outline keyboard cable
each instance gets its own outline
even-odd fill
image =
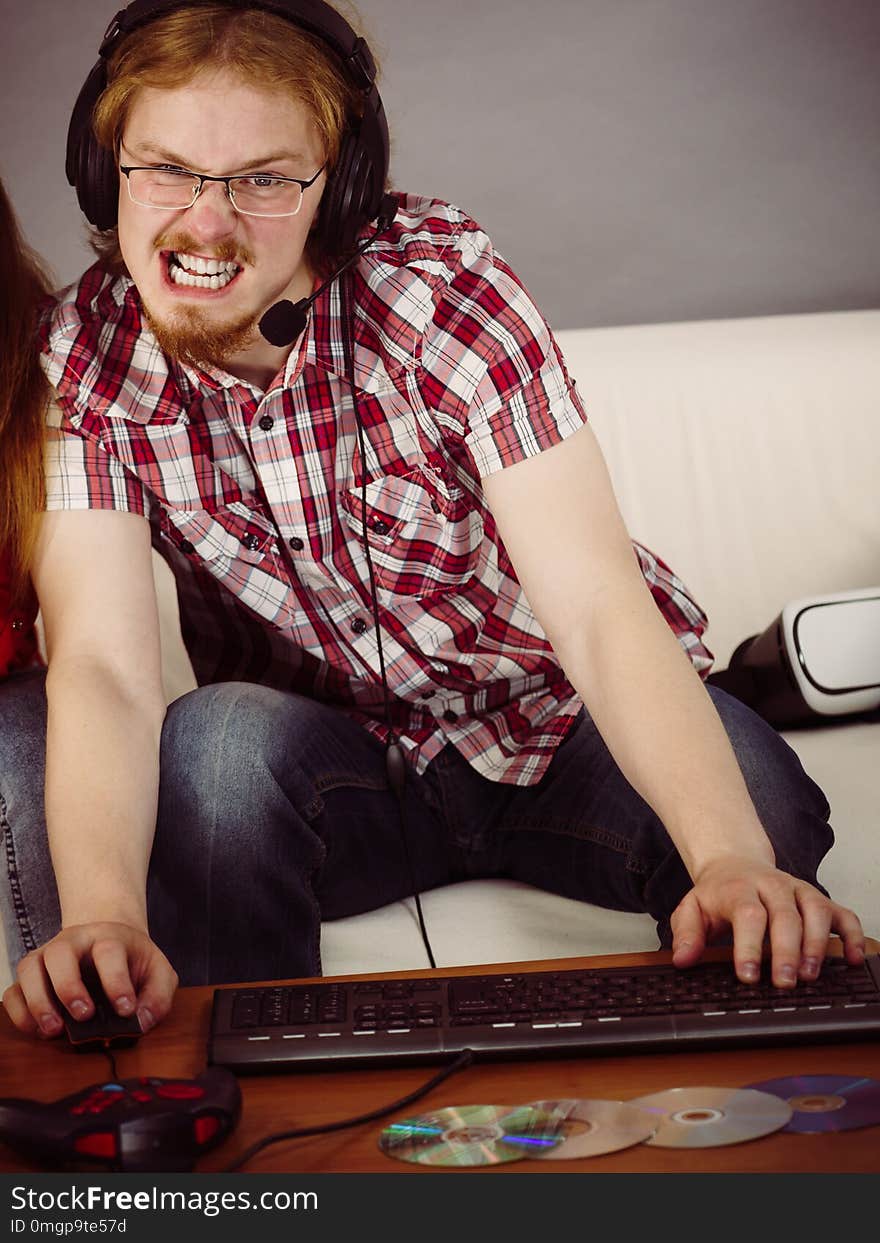
[[[380,1119],[419,1100],[455,1073],[469,1066],[475,1060],[472,1049],[465,1049],[453,1061],[415,1091],[387,1105],[357,1116],[322,1125],[274,1132],[255,1142],[233,1161],[220,1169],[217,1173],[230,1173],[238,1171],[256,1155],[269,1146],[284,1141],[335,1132]]]

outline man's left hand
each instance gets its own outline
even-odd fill
[[[865,937],[856,913],[830,900],[814,886],[765,863],[757,863],[752,859],[726,856],[705,865],[671,917],[674,964],[679,967],[689,967],[699,960],[707,944],[733,931],[735,973],[742,982],[753,983],[759,978],[765,938],[769,940],[773,986],[784,988],[818,977],[832,931],[840,935],[847,961],[855,966],[864,959]]]

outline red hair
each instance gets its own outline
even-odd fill
[[[0,545],[9,563],[13,598],[23,598],[28,584],[28,571],[35,542],[38,517],[45,505],[43,458],[45,414],[50,388],[40,365],[36,334],[37,308],[50,289],[43,265],[22,237],[11,202],[0,182],[0,463]]]

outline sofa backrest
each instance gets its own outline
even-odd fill
[[[721,669],[739,641],[766,628],[787,602],[813,595],[880,584],[880,310],[560,331],[555,334],[583,399],[604,452],[630,534],[669,562],[709,614],[708,643]]]

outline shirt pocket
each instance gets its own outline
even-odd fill
[[[274,555],[277,551],[277,534],[266,518],[252,510],[244,503],[236,502],[211,510],[163,509],[160,524],[164,536],[175,549],[191,562],[206,564],[214,574],[229,574],[238,563],[243,568],[264,565],[267,570],[274,561]]]
[[[480,513],[469,506],[465,494],[417,468],[404,474],[384,476],[366,484],[366,533],[376,581],[387,603],[401,597],[412,599],[460,592],[480,571],[485,557],[483,521]],[[341,493],[342,515],[362,555],[364,546],[362,488],[352,486]]]

